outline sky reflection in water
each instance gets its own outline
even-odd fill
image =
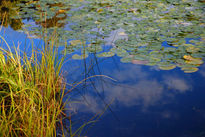
[[[115,56],[111,58],[97,58],[94,56],[90,56],[85,60],[70,60],[64,65],[65,75],[69,83],[82,80],[86,77],[94,75],[106,75],[116,80],[117,81],[102,77],[97,77],[90,79],[83,83],[73,90],[73,94],[70,98],[74,101],[77,100],[77,103],[73,103],[68,107],[73,109],[74,114],[74,118],[82,118],[86,120],[95,114],[103,111],[108,103],[110,106],[98,121],[84,134],[90,137],[174,137],[201,137],[205,136],[205,94],[204,90],[205,86],[205,65],[202,65],[196,73],[186,74],[178,68],[167,71],[160,70],[156,67],[150,67],[142,65],[129,63],[121,63],[119,58]],[[19,41],[23,41],[20,47],[24,49],[26,35],[12,31],[8,28],[6,31],[6,39],[11,39],[11,37],[16,45]],[[37,46],[40,40],[35,40]],[[12,45],[12,41],[8,44]]]
[[[204,89],[205,75],[205,65],[201,66],[198,72],[189,74],[184,73],[178,68],[168,71],[159,70],[158,68],[128,63],[121,63],[117,56],[110,58],[90,58],[83,61],[71,61],[72,66],[67,66],[66,70],[71,70],[68,68],[74,68],[75,74],[73,75],[74,79],[80,77],[83,79],[84,75],[80,76],[84,72],[83,64],[86,62],[88,68],[90,62],[96,62],[92,60],[97,60],[98,64],[91,70],[87,69],[86,72],[90,71],[90,75],[99,74],[103,74],[111,77],[116,80],[116,81],[101,77],[92,78],[83,84],[78,86],[76,90],[81,90],[80,94],[75,94],[72,98],[73,100],[77,100],[77,103],[73,103],[70,107],[76,112],[74,117],[80,117],[87,119],[97,113],[104,111],[106,105],[110,103],[110,108],[107,109],[105,113],[95,125],[90,129],[86,135],[93,137],[97,136],[100,137],[112,137],[116,136],[121,137],[160,137],[164,136],[169,137],[177,136],[182,137],[188,137],[203,136],[205,129],[205,103],[204,99],[205,95]]]

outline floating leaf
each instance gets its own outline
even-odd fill
[[[121,58],[120,61],[124,63],[127,63],[132,62],[133,58],[132,54],[131,56],[130,54],[129,56]]]
[[[143,54],[138,55],[140,54],[136,55],[135,54],[134,59],[139,60],[149,60],[149,57]]]
[[[159,66],[159,69],[164,70],[170,70],[176,68],[176,65],[169,65],[167,66]]]
[[[99,45],[91,45],[86,48],[89,52],[94,53],[95,53],[99,52],[103,50],[101,46]]]
[[[154,66],[158,64],[155,62],[150,62],[145,65],[150,66]]]
[[[26,1],[18,6],[19,2],[4,1],[2,4],[7,3],[4,5],[0,5],[0,11],[4,7],[9,8],[8,13],[5,18],[8,23],[2,26],[9,26],[16,30],[21,28],[23,30],[29,31],[29,34],[41,38],[45,37],[44,32],[49,32],[45,35],[49,38],[54,34],[58,37],[58,44],[63,45],[65,40],[72,39],[69,46],[66,51],[68,54],[79,50],[83,47],[87,51],[93,53],[97,53],[99,57],[110,57],[115,55],[122,57],[120,62],[132,62],[134,59],[134,63],[150,65],[156,65],[164,69],[169,69],[175,65],[182,68],[189,67],[194,68],[200,66],[205,58],[204,33],[205,24],[204,23],[204,3],[198,0],[172,0],[149,1],[131,0],[107,0],[101,1],[97,0],[78,0],[74,1],[52,0],[40,0],[35,2],[26,0]],[[105,43],[113,46],[111,51],[103,53],[103,49],[108,50],[104,45]],[[23,19],[30,19],[35,21],[29,26],[27,22],[22,23]],[[96,41],[96,43],[90,46],[85,44],[86,42],[93,43],[92,41]],[[81,58],[82,55],[74,55],[74,58]],[[20,11],[13,11],[21,6]],[[44,14],[47,14],[46,20],[43,18]],[[16,16],[18,20],[13,20]],[[26,24],[22,26],[21,24]]]
[[[161,58],[158,58],[150,56],[149,62],[160,62],[161,60]]]
[[[185,67],[180,69],[182,70],[186,73],[192,73],[198,71],[198,68],[194,67]]]
[[[81,45],[84,43],[80,40],[72,40],[70,41],[69,41],[72,46]]]
[[[84,59],[88,57],[88,54],[81,54],[83,55],[74,54],[72,57],[72,59],[78,59],[76,60]]]
[[[205,56],[205,54],[201,52],[197,53],[192,53],[191,56],[195,58],[204,58]]]
[[[110,51],[117,54],[119,57],[124,57],[129,55],[127,51],[125,49],[119,48],[112,48]]]
[[[197,64],[195,65],[199,64],[203,64],[203,61],[200,59],[196,59],[192,60],[186,60],[185,62],[188,64]]]
[[[183,58],[187,60],[194,60],[194,58],[192,56],[188,55],[184,55]]]
[[[194,47],[193,45],[191,46],[186,48],[187,53],[188,52],[195,53],[199,51],[201,49]]]
[[[106,52],[102,53],[96,55],[99,57],[111,57],[115,55],[113,52]]]
[[[195,58],[189,55],[185,55],[182,57],[185,57],[183,58],[187,60],[185,62],[188,64],[203,64],[203,62],[201,58]]]
[[[135,64],[148,64],[150,62],[146,60],[132,60],[132,63]]]

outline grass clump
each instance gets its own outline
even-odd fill
[[[53,43],[45,50],[38,51],[32,50],[31,55],[27,56],[26,53],[21,53],[18,47],[14,49],[13,53],[4,39],[1,35],[0,37],[8,47],[8,51],[0,47],[0,136],[25,136],[48,137],[57,136],[56,133],[57,124],[62,117],[63,104],[62,100],[65,87],[61,74],[61,70],[63,59],[58,60],[57,56],[57,52],[53,48]]]

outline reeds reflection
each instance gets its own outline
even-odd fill
[[[172,74],[167,74],[162,71],[154,69],[140,65],[128,64],[123,64],[115,57],[107,59],[102,59],[94,58],[97,60],[98,64],[92,63],[95,62],[91,59],[93,61],[86,60],[88,66],[90,62],[92,67],[89,67],[86,71],[81,68],[76,69],[75,65],[71,66],[75,68],[75,73],[77,71],[78,78],[83,78],[81,74],[88,78],[91,75],[101,74],[105,74],[111,77],[117,81],[117,82],[107,79],[103,77],[100,78],[98,77],[87,80],[82,86],[77,87],[77,88],[82,96],[80,98],[79,96],[75,97],[79,102],[73,105],[73,107],[76,111],[98,113],[99,111],[103,111],[106,106],[105,102],[108,104],[114,100],[110,107],[114,109],[116,105],[130,107],[139,105],[145,108],[150,106],[154,106],[160,103],[164,100],[164,97],[173,96],[169,98],[171,99],[176,94],[185,93],[192,90],[192,83],[189,77],[185,73],[182,78],[182,76],[178,75],[176,71],[169,72]],[[77,61],[76,66],[81,66],[82,61]],[[114,63],[113,59],[119,61]],[[118,64],[118,67],[115,66],[115,63]],[[75,78],[76,78],[76,75],[71,75]]]

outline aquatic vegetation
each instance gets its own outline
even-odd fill
[[[67,84],[62,74],[62,67],[65,62],[65,55],[59,54],[58,48],[54,46],[57,42],[57,38],[53,36],[51,42],[44,42],[50,44],[42,46],[42,48],[34,50],[34,45],[32,45],[32,51],[27,53],[20,50],[19,46],[11,48],[3,37],[0,35],[1,42],[7,47],[0,47],[0,136],[4,137],[11,136],[40,136],[44,137],[65,136],[69,136],[73,137],[81,134],[85,126],[93,124],[103,114],[96,115],[90,119],[79,125],[73,129],[73,123],[71,119],[72,114],[65,114],[66,109],[64,105],[68,105],[69,101],[68,100],[63,100],[65,96],[69,94],[73,89],[84,81],[90,79],[88,78],[79,82],[74,84],[70,89],[65,87]],[[64,123],[69,120],[69,123]],[[90,78],[96,77],[95,75]]]
[[[20,0],[13,0],[15,1],[7,0],[3,0],[1,1],[0,2],[0,24],[4,26],[5,27],[9,27],[7,26],[11,25],[9,26],[15,30],[18,30],[22,28],[23,25],[22,20],[23,19],[15,18],[13,17],[18,16],[19,8],[18,6],[17,8],[17,4],[20,3]]]
[[[178,0],[161,0],[155,1],[127,0],[60,0],[2,0],[0,3],[0,23],[5,27],[9,26],[15,30],[23,31],[30,37],[40,38],[44,40],[46,44],[45,49],[38,51],[32,50],[32,54],[28,56],[26,53],[22,54],[17,46],[13,52],[8,45],[8,50],[0,48],[0,102],[1,106],[0,111],[0,136],[57,136],[56,129],[62,129],[61,134],[65,136],[64,131],[63,120],[66,116],[63,112],[64,107],[63,96],[65,89],[65,84],[61,72],[61,67],[63,63],[63,59],[58,60],[56,47],[61,46],[65,47],[65,53],[71,54],[72,58],[77,60],[86,59],[91,53],[98,57],[108,57],[119,56],[121,62],[141,65],[156,66],[161,70],[170,70],[178,67],[186,73],[196,72],[200,66],[204,63],[205,56],[204,11],[204,1]],[[72,129],[68,129],[67,133],[72,136],[81,131],[85,124],[83,126],[72,133]],[[59,44],[55,45],[53,39]],[[5,44],[7,44],[5,40],[1,37]],[[72,123],[70,119],[70,127]]]
[[[29,56],[25,53],[21,54],[21,52],[17,46],[14,51],[9,47],[4,38],[0,36],[1,38],[7,46],[8,50],[0,48],[0,136],[43,136],[47,137],[56,136],[57,123],[60,123],[60,119],[62,121],[64,105],[62,101],[63,95],[65,89],[65,85],[63,81],[63,77],[61,75],[61,69],[63,60],[57,60],[57,56],[56,52],[51,46],[49,50],[42,51],[38,51],[32,50],[32,52]]]
[[[110,0],[103,1],[91,0],[84,1],[80,0],[78,2],[70,0],[64,1],[59,0],[54,2],[52,1],[30,1],[19,5],[23,7],[20,13],[20,17],[23,18],[29,17],[36,22],[42,22],[37,26],[32,26],[25,24],[25,27],[28,28],[30,34],[33,35],[42,36],[42,30],[48,25],[51,19],[57,16],[62,17],[63,20],[56,18],[56,22],[67,24],[67,28],[63,25],[51,25],[47,30],[51,35],[54,30],[60,38],[59,41],[63,45],[68,39],[72,39],[66,47],[69,54],[81,49],[82,47],[86,52],[86,58],[88,53],[97,53],[99,57],[110,57],[116,55],[122,57],[122,62],[131,56],[134,58],[129,61],[125,61],[130,63],[134,60],[149,61],[144,65],[151,65],[151,66],[159,64],[160,62],[168,65],[166,69],[171,69],[173,65],[181,68],[185,67],[196,68],[203,63],[199,62],[188,62],[183,57],[184,55],[188,55],[203,59],[205,55],[204,44],[204,27],[205,27],[203,19],[204,15],[203,8],[204,7],[203,2],[199,1],[151,1],[128,0],[124,1],[114,0],[110,1]],[[108,42],[112,48],[108,51],[104,51],[103,46]],[[82,58],[74,55],[74,59],[78,59]],[[166,41],[168,46],[161,44]],[[187,38],[192,38],[189,44]],[[165,69],[165,65],[158,68]],[[85,40],[87,44],[80,43]],[[153,54],[155,51],[159,55]],[[65,17],[65,14],[70,15]]]

